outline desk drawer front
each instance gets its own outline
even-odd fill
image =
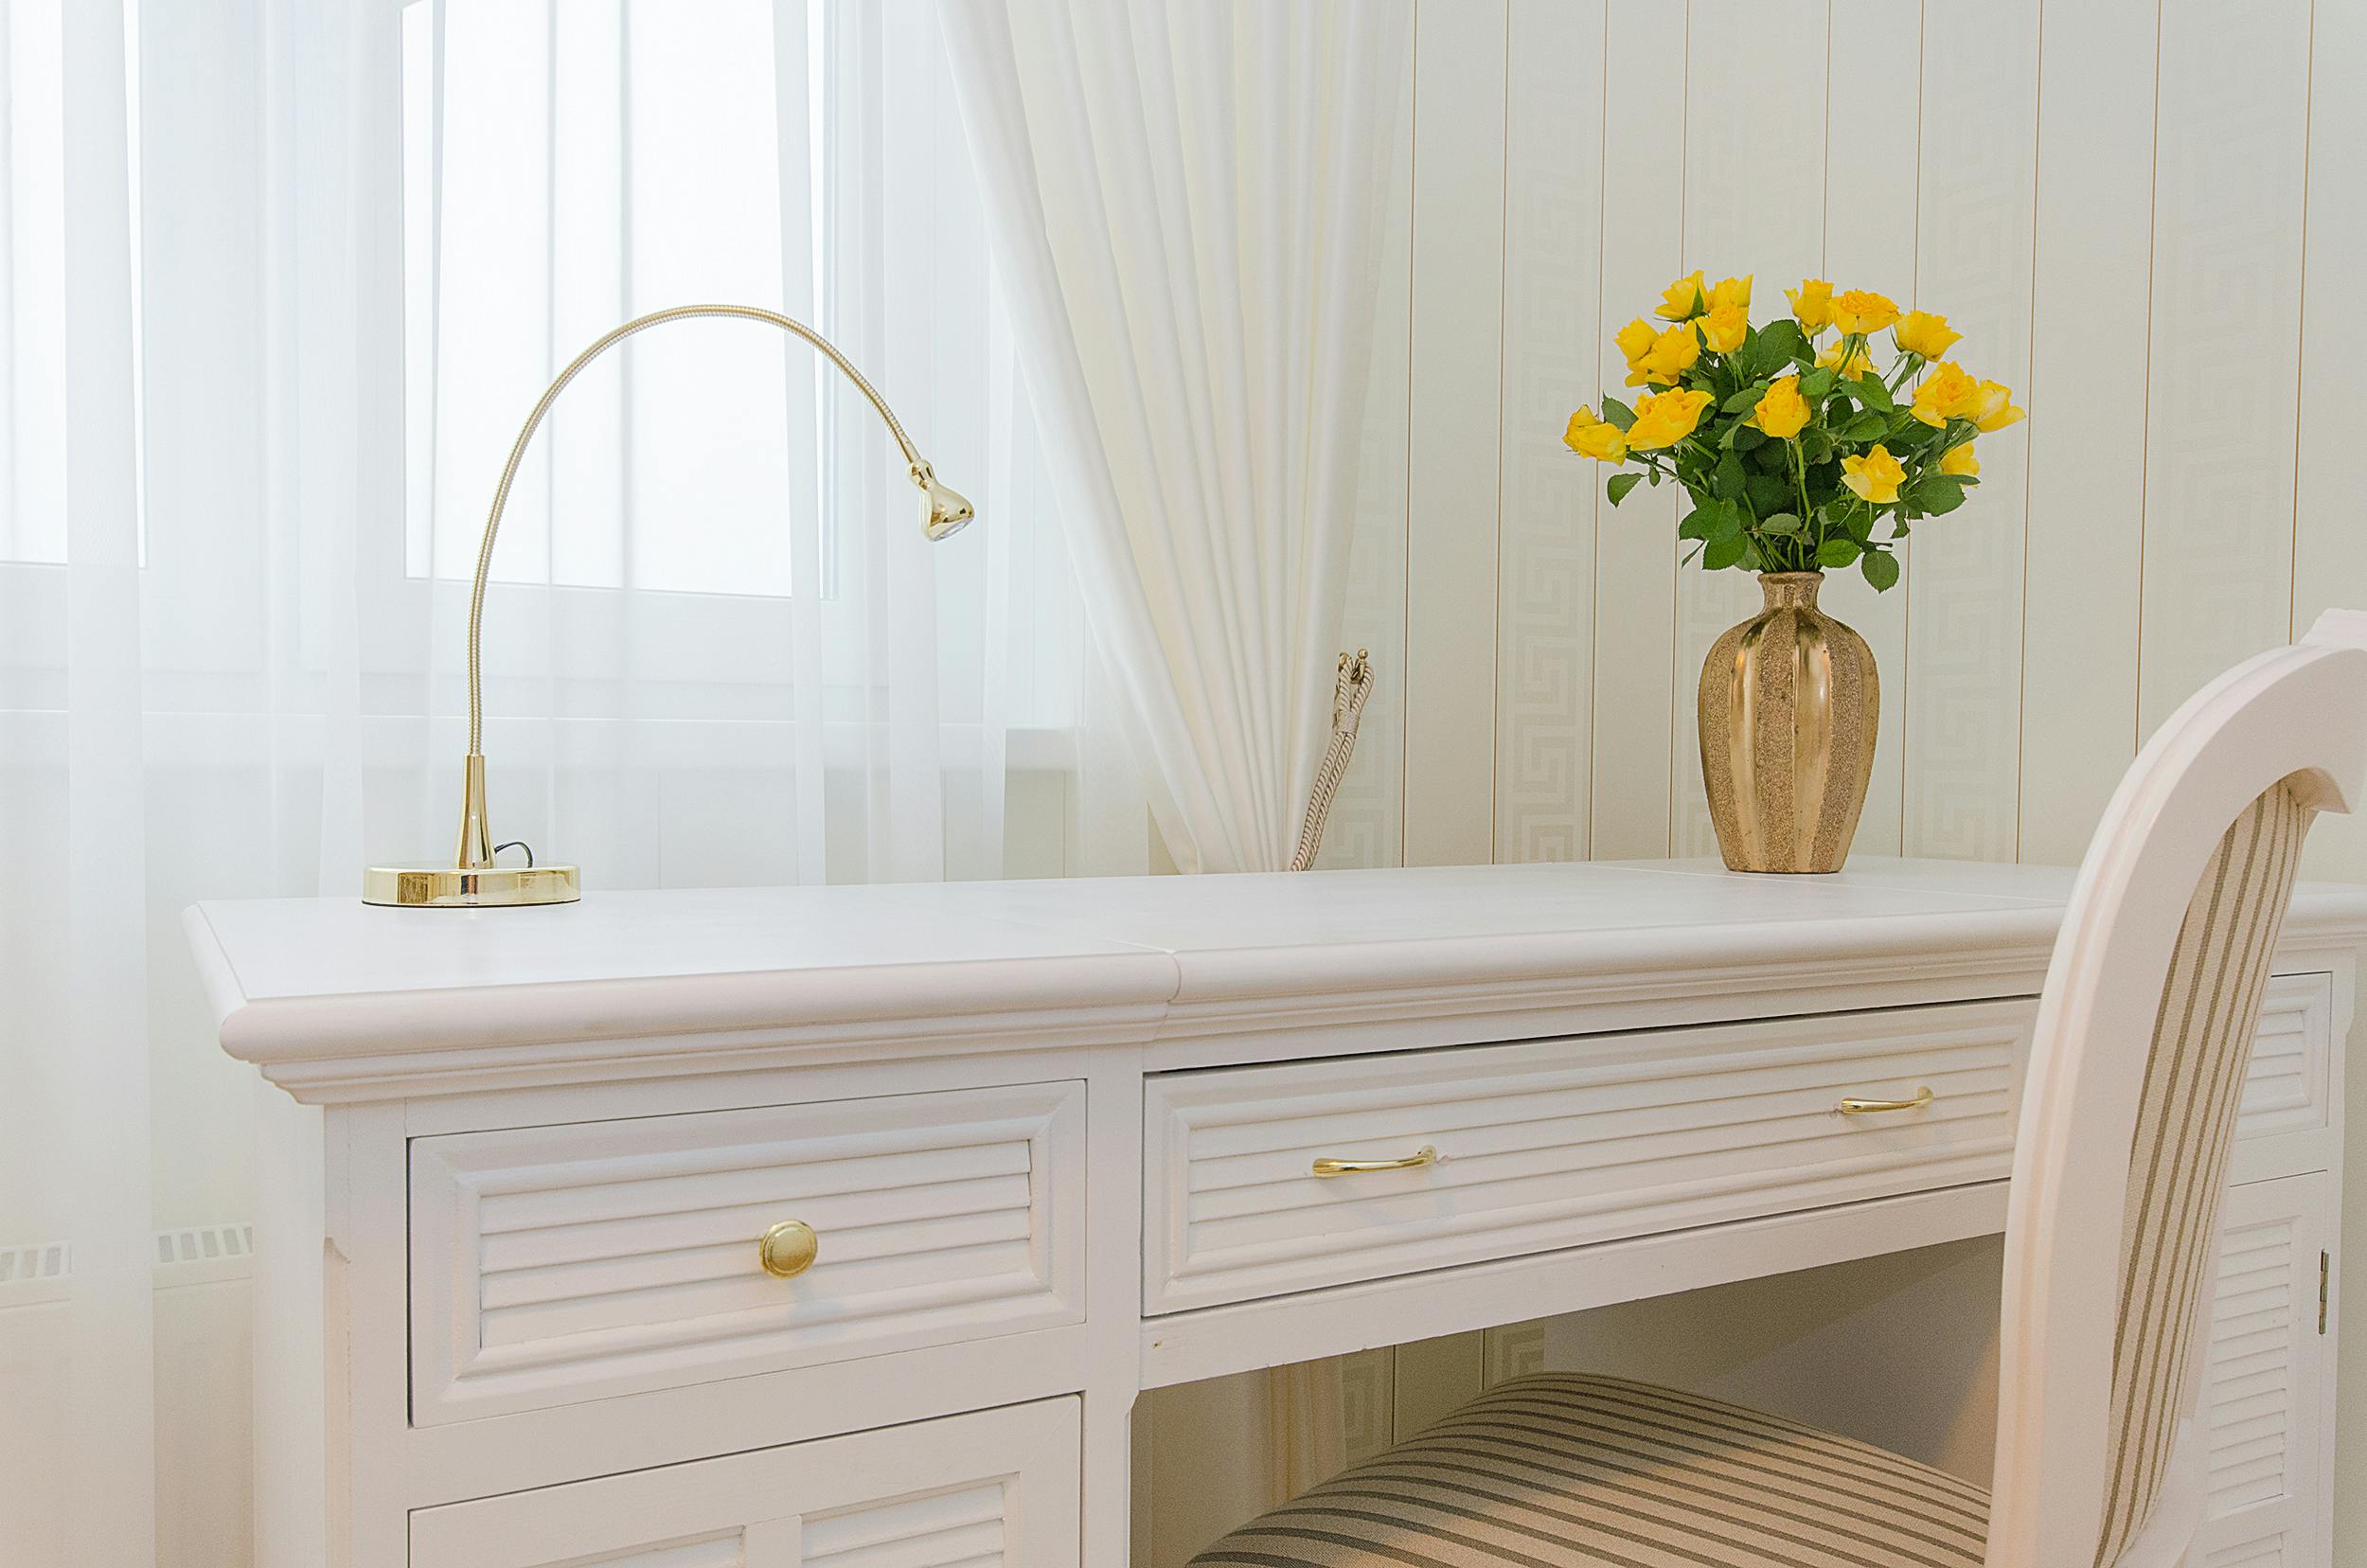
[[[1075,1568],[1078,1561],[1078,1407],[1068,1398],[416,1511],[411,1518],[411,1562],[418,1568]]]
[[[2032,1003],[2008,1002],[1177,1074],[1153,1079],[1147,1096],[1146,1303],[1154,1313],[2008,1175]],[[1317,1159],[1401,1160],[1428,1148],[1434,1165],[1317,1178]],[[1927,1109],[1843,1116],[1842,1096],[1909,1099],[1925,1086],[1934,1093]]]
[[[429,1137],[411,1146],[414,1421],[424,1425],[1080,1321],[1083,1085],[1058,1083]],[[778,1221],[809,1224],[818,1240],[812,1266],[787,1280],[765,1272],[757,1241]]]

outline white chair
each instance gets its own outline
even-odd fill
[[[2162,726],[2126,775],[2083,862],[2041,997],[2015,1156],[2006,1245],[1999,1426],[1992,1492],[1877,1448],[1709,1399],[1588,1375],[1541,1375],[1499,1385],[1424,1433],[1243,1526],[1195,1559],[1195,1568],[2167,1568],[2182,1563],[2200,1518],[2202,1445],[2197,1415],[2212,1309],[2208,1276],[2242,1080],[2303,843],[2317,811],[2350,810],[2367,777],[2367,614],[2336,611],[2297,646],[2262,655],[2212,683]]]

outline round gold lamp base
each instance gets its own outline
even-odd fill
[[[371,866],[365,871],[364,902],[374,905],[428,908],[479,908],[558,904],[578,901],[580,896],[578,870],[574,864],[546,864],[528,867],[486,867],[468,869],[445,865]]]

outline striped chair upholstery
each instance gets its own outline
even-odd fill
[[[2223,836],[2189,901],[2157,1014],[2129,1165],[2124,1213],[2120,1305],[2114,1346],[2108,1493],[2098,1565],[2113,1563],[2147,1522],[2161,1490],[2182,1406],[2190,1353],[2257,1021],[2312,811],[2282,782],[2258,797]]]
[[[1541,1375],[1502,1383],[1424,1432],[1235,1531],[1193,1559],[1193,1568],[1981,1568],[1989,1500],[1981,1488],[1877,1448],[1716,1400],[1644,1384],[1583,1375]]]

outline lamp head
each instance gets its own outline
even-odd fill
[[[959,531],[974,518],[974,508],[967,498],[936,479],[930,465],[923,460],[912,465],[911,477],[921,494],[923,508],[921,522],[925,537],[932,543],[941,541]]]

